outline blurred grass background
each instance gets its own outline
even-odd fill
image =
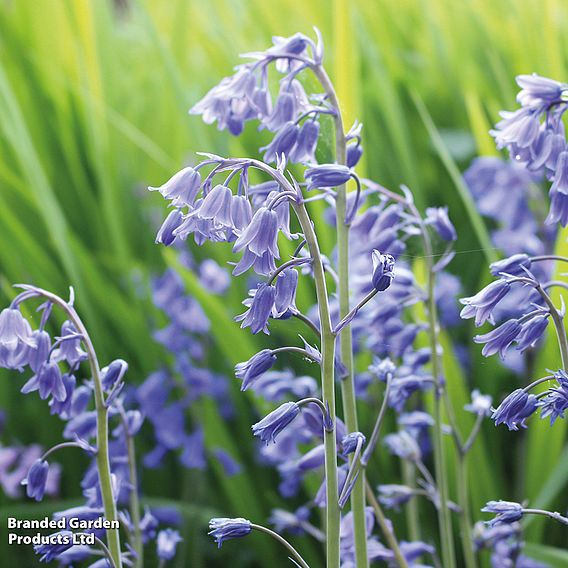
[[[76,288],[77,306],[88,324],[103,362],[119,356],[130,361],[129,379],[139,383],[166,358],[150,337],[153,309],[145,288],[149,276],[175,261],[152,242],[164,207],[159,197],[145,194],[146,185],[159,185],[201,150],[234,155],[255,154],[259,144],[254,126],[237,140],[187,115],[187,109],[238,63],[238,53],[267,47],[272,35],[311,34],[313,25],[320,27],[327,45],[326,61],[336,81],[349,122],[358,117],[364,124],[365,174],[391,188],[405,182],[414,190],[420,206],[448,204],[460,236],[451,270],[462,277],[465,295],[476,291],[487,277],[486,260],[496,254],[484,240],[484,230],[466,205],[459,174],[476,154],[495,154],[493,143],[487,132],[500,109],[514,107],[515,74],[532,72],[567,80],[568,7],[560,0],[471,0],[463,3],[450,0],[272,0],[168,0],[60,0],[0,0],[0,294],[2,307],[12,297],[11,282],[30,282],[65,294],[69,283]],[[564,426],[532,423],[528,435],[510,434],[488,424],[472,462],[471,481],[474,512],[488,499],[528,497],[533,505],[567,507],[560,498],[568,478],[568,455],[564,448]],[[189,500],[185,508],[189,524],[179,565],[222,565],[224,557],[203,536],[203,521],[212,512],[263,518],[278,501],[274,474],[257,466],[229,481],[218,471],[204,477],[181,471],[173,464],[158,473],[145,474],[144,481],[150,499]],[[262,346],[264,340],[240,331],[230,318],[239,311],[244,288],[225,299],[209,297],[192,274],[186,274],[187,289],[198,296],[213,319],[212,360],[224,372]],[[20,378],[4,373],[0,382],[0,406],[8,412],[8,429],[3,441],[54,443],[60,434],[59,420],[50,417],[44,404],[19,394]],[[473,366],[466,377],[457,364],[447,339],[446,376],[457,408],[465,404],[470,384],[499,398],[518,381],[492,361],[481,360],[478,347],[472,347]],[[235,430],[222,423],[212,403],[201,409],[209,443],[228,448],[245,463],[252,463],[250,400],[237,396],[241,410]],[[560,566],[568,565],[568,555],[554,547],[566,542],[561,530],[535,521],[529,528],[531,552]],[[258,565],[259,553],[275,555],[257,536],[246,546],[227,546],[224,552],[241,566]],[[64,455],[64,499],[77,499],[80,467]],[[225,262],[228,251],[218,247],[195,252]],[[556,366],[557,350],[551,344],[541,366]],[[60,503],[36,506],[17,504],[40,515]],[[2,518],[15,506],[0,496]],[[17,554],[1,540],[0,558]],[[276,325],[276,339],[292,332]],[[462,340],[472,336],[472,329],[463,329]],[[288,565],[281,554],[273,563]],[[318,558],[315,545],[306,556]]]

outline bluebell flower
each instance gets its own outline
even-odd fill
[[[379,380],[385,382],[389,375],[394,375],[397,369],[397,368],[393,361],[388,357],[381,359],[377,357],[374,360],[373,364],[369,366],[369,370],[372,374],[376,375]]]
[[[157,187],[149,187],[149,191],[159,191],[163,197],[171,201],[174,206],[179,207],[193,205],[196,197],[199,192],[201,184],[201,176],[198,171],[191,167],[187,167],[177,173],[165,183],[161,186]]]
[[[212,518],[209,523],[209,535],[213,536],[220,549],[224,541],[236,538],[244,537],[251,533],[252,529],[251,522],[243,518]]]
[[[300,406],[295,402],[286,402],[270,413],[260,421],[252,426],[253,434],[261,439],[266,444],[274,442],[278,434],[284,429],[297,417],[300,412]]]
[[[377,487],[379,494],[379,501],[388,509],[393,509],[397,510],[413,498],[414,494],[414,490],[411,488],[404,485],[390,484],[382,484]]]
[[[237,235],[241,234],[251,222],[253,214],[251,204],[248,198],[243,195],[232,195],[231,210],[232,230]]]
[[[492,263],[490,265],[491,274],[495,276],[499,276],[503,273],[515,276],[526,276],[526,273],[524,269],[531,269],[531,261],[528,255],[523,253],[520,253]]]
[[[410,542],[401,541],[400,546],[401,552],[407,561],[412,565],[417,559],[426,554],[434,554],[435,550],[433,546],[429,544],[420,541]]]
[[[150,374],[147,379],[136,389],[136,399],[142,410],[150,418],[165,405],[172,388],[172,380],[166,371],[160,371]]]
[[[218,184],[206,194],[194,214],[201,219],[212,220],[217,224],[226,227],[232,227],[232,201],[233,195],[231,189],[224,185]]]
[[[168,215],[162,224],[157,234],[155,241],[156,244],[164,244],[165,246],[169,246],[173,244],[177,238],[176,231],[181,225],[183,221],[183,213],[178,209],[173,209]]]
[[[280,273],[276,279],[275,288],[274,313],[275,317],[280,317],[293,307],[295,310],[295,300],[297,287],[299,278],[297,270],[289,268]]]
[[[365,435],[360,432],[353,432],[348,434],[342,438],[341,443],[342,455],[346,456],[354,452],[360,443],[362,447],[366,443],[366,439]]]
[[[524,322],[522,325],[522,329],[517,340],[517,350],[522,352],[529,348],[534,347],[537,342],[541,339],[548,325],[548,319],[550,314],[545,313],[537,315]]]
[[[234,135],[239,135],[242,131],[245,120],[256,118],[259,109],[251,105],[250,94],[254,92],[257,79],[247,64],[238,67],[236,73],[230,77],[225,78],[208,92],[203,98],[190,109],[190,114],[201,114],[203,120],[207,125],[216,122],[220,131],[226,128]]]
[[[346,166],[335,164],[322,164],[313,166],[307,169],[305,173],[305,178],[307,182],[307,189],[310,190],[316,188],[333,188],[344,184],[350,179],[352,174],[350,169]]]
[[[229,477],[239,474],[242,470],[242,466],[227,452],[221,448],[213,448],[212,453],[222,467],[225,473]]]
[[[286,89],[282,89],[276,99],[274,107],[270,115],[265,118],[262,122],[262,125],[270,130],[270,131],[277,132],[287,124],[294,123],[299,110],[297,101],[293,93]]]
[[[518,337],[522,331],[522,327],[518,320],[514,319],[505,322],[488,333],[474,336],[473,340],[477,343],[485,344],[482,350],[482,355],[488,357],[498,352],[502,360],[504,359],[506,351],[509,347]]]
[[[317,382],[313,377],[307,376],[296,377],[290,369],[280,371],[268,371],[264,373],[254,381],[252,387],[255,392],[265,400],[269,402],[280,402],[285,399],[294,398],[301,399],[316,395],[318,388]]]
[[[492,417],[496,425],[504,423],[511,430],[518,430],[519,427],[526,428],[525,420],[533,414],[538,408],[536,396],[528,393],[521,389],[517,389],[507,396],[502,402],[497,409],[493,411]]]
[[[61,327],[61,341],[58,349],[54,350],[53,355],[53,359],[57,361],[65,360],[72,366],[73,366],[87,359],[87,354],[81,347],[82,338],[77,332],[72,322],[66,320]]]
[[[559,418],[564,419],[566,410],[568,409],[568,374],[563,370],[559,370],[553,374],[558,385],[547,390],[545,396],[539,400],[538,405],[541,409],[540,414],[541,419],[549,417],[551,425]]]
[[[30,351],[36,344],[31,327],[18,309],[6,308],[0,312],[0,366],[9,369],[13,369],[22,370],[29,360]]]
[[[292,153],[293,149],[296,145],[300,131],[299,127],[293,122],[287,122],[282,126],[269,144],[261,148],[260,151],[264,151],[264,162],[269,163],[277,161],[282,154],[287,158]]]
[[[554,231],[540,231],[537,216],[533,206],[534,184],[539,182],[541,176],[526,169],[524,165],[514,161],[506,161],[496,157],[482,157],[474,160],[463,176],[481,214],[496,221],[498,228],[491,233],[492,242],[507,255],[515,255],[521,251],[533,255],[543,254],[554,243]],[[550,166],[555,167],[556,158]]]
[[[314,120],[306,120],[301,127],[297,136],[297,141],[295,145],[288,156],[291,162],[296,163],[311,163],[315,161],[315,155],[320,129],[319,122]]]
[[[207,465],[205,454],[205,441],[203,429],[199,427],[192,433],[184,436],[182,441],[183,449],[179,459],[180,463],[185,467],[189,469],[193,469],[204,470]]]
[[[286,56],[304,56],[308,46],[313,45],[313,43],[306,35],[299,33],[297,33],[289,37],[275,36],[272,38],[273,42],[273,46],[268,49],[264,52],[267,55],[286,59]],[[288,67],[278,69],[282,72],[288,71]]]
[[[269,335],[268,326],[268,321],[273,311],[275,296],[275,288],[265,283],[260,283],[255,291],[254,289],[252,298],[242,303],[248,306],[248,310],[244,313],[236,317],[235,321],[241,321],[241,328],[250,327],[252,333],[256,334],[262,331]]]
[[[64,401],[67,397],[67,393],[58,364],[51,361],[45,363],[40,367],[39,371],[26,382],[20,391],[25,394],[39,390],[40,398],[44,400],[50,396],[59,401]]]
[[[82,439],[87,439],[95,436],[96,432],[96,428],[97,416],[96,411],[90,411],[86,412],[84,411],[79,413],[70,420],[67,423],[64,429],[63,437],[67,439],[75,439],[75,437]]]
[[[169,528],[160,531],[157,536],[156,545],[157,555],[160,560],[170,561],[174,558],[176,551],[177,544],[183,540],[178,531]]]
[[[492,397],[488,395],[481,394],[478,389],[474,389],[471,394],[471,403],[466,404],[463,408],[467,411],[480,416],[487,416],[491,415],[492,411],[491,412]]]
[[[432,377],[422,374],[416,374],[412,373],[407,375],[398,375],[393,378],[390,389],[388,401],[389,406],[398,412],[402,412],[406,402],[414,392],[425,391],[431,388],[432,384]]]
[[[409,433],[403,430],[397,433],[389,434],[384,437],[384,442],[390,453],[397,456],[402,459],[412,461],[416,461],[421,459],[421,452],[417,442]]]
[[[238,238],[235,243],[233,249],[234,252],[239,252],[243,250],[251,252],[258,257],[262,257],[265,253],[269,253],[273,258],[279,258],[279,252],[277,244],[278,230],[278,217],[275,211],[261,206],[255,213],[249,225]]]
[[[513,152],[528,148],[535,142],[539,134],[539,122],[540,114],[538,109],[524,107],[512,112],[506,111],[499,112],[501,119],[496,125],[495,129],[490,131],[491,135],[494,136],[498,149],[509,148],[513,156],[515,155]]]
[[[60,415],[62,418],[67,419],[71,418],[73,414],[73,405],[76,388],[76,380],[75,376],[69,373],[64,373],[62,379],[66,394],[65,398],[63,400],[59,400],[52,398],[49,403],[51,413]],[[90,392],[89,397],[90,399]]]
[[[48,536],[50,543],[44,544],[34,545],[34,552],[40,556],[40,562],[49,562],[59,557],[64,552],[71,548],[73,545],[72,532],[68,531],[61,531]]]
[[[522,506],[518,503],[500,500],[498,501],[489,501],[481,511],[496,514],[495,518],[488,522],[489,526],[492,526],[499,523],[512,523],[518,521],[522,518],[523,512]]]
[[[236,366],[236,377],[243,380],[241,387],[242,391],[247,390],[248,387],[253,385],[255,381],[273,366],[277,359],[270,349],[263,349],[245,362],[239,363]]]
[[[273,272],[276,268],[275,259],[270,252],[266,252],[262,256],[258,256],[247,250],[245,250],[241,259],[236,265],[233,271],[233,276],[239,276],[251,268],[258,274],[262,276],[267,276]]]
[[[372,279],[373,288],[379,291],[385,291],[390,285],[394,278],[394,271],[395,259],[389,254],[382,254],[377,250],[372,250],[372,257],[373,266]]]
[[[568,194],[555,189],[550,191],[550,210],[546,220],[548,224],[559,223],[564,227],[568,224]]]
[[[27,478],[22,481],[22,485],[26,485],[26,492],[28,497],[34,499],[38,502],[42,500],[46,489],[49,468],[49,464],[44,460],[38,458],[33,464],[28,471]]]
[[[199,266],[199,279],[203,288],[215,294],[224,294],[230,284],[230,276],[226,269],[222,267],[213,259],[205,259]],[[238,196],[237,196],[237,199],[244,199]]]
[[[310,511],[308,507],[303,506],[298,508],[294,513],[280,509],[273,509],[269,518],[269,523],[273,526],[275,531],[280,534],[287,532],[297,536],[305,533],[304,527],[305,527],[310,515]]]
[[[460,302],[465,305],[460,314],[462,318],[467,319],[475,317],[475,325],[478,327],[487,321],[492,321],[492,312],[500,301],[506,296],[510,289],[510,283],[505,280],[501,279],[489,284],[474,296],[460,299]]]
[[[529,106],[546,104],[550,104],[563,101],[565,94],[568,89],[568,85],[555,80],[540,76],[535,73],[528,75],[518,75],[515,80],[522,90],[517,94],[517,101],[523,106]]]
[[[297,471],[303,473],[316,469],[324,465],[325,457],[325,448],[323,444],[319,444],[307,452],[294,463],[294,466]]]
[[[361,158],[363,154],[363,147],[361,143],[352,144],[348,145],[347,149],[346,160],[346,164],[349,169],[353,168],[357,165]]]
[[[442,271],[437,274],[434,293],[440,321],[445,328],[453,327],[461,323],[459,305],[456,299],[461,295],[462,289],[460,279],[456,276],[448,272]]]
[[[24,344],[32,347],[36,345],[33,337],[33,333],[30,325],[23,317],[19,309],[11,308],[5,308],[0,313],[0,345],[12,349],[16,348],[20,344]]]
[[[397,421],[398,425],[411,434],[413,437],[418,438],[419,434],[428,430],[428,428],[434,425],[434,420],[432,416],[426,412],[417,410],[406,412],[398,416]]]
[[[566,226],[568,213],[568,151],[565,150],[559,154],[555,167],[553,184],[550,189],[550,194],[551,202],[549,214],[546,220],[547,223],[551,223],[560,222],[561,226]]]
[[[122,381],[128,369],[128,363],[121,359],[116,359],[107,366],[101,369],[101,378],[102,384],[105,390],[109,390],[116,384]]]
[[[149,416],[154,426],[154,431],[157,441],[162,445],[171,450],[178,448],[186,441],[185,428],[185,416],[183,404],[180,402],[174,402],[160,409],[153,415]]]
[[[457,240],[457,234],[455,228],[449,218],[448,213],[448,207],[431,207],[426,209],[426,215],[425,222],[432,225],[441,238],[445,241],[451,242]]]
[[[325,508],[327,500],[326,491],[326,482],[325,478],[324,478],[313,500],[314,504],[320,508]],[[337,473],[338,485],[338,489],[339,495],[343,491],[347,478],[349,468],[347,463],[338,467]]]

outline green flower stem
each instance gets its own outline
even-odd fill
[[[340,320],[350,313],[349,283],[349,226],[345,223],[346,215],[346,200],[347,188],[345,184],[336,188],[336,226],[338,266],[338,290],[340,314]],[[339,336],[341,360],[346,370],[346,376],[341,379],[341,391],[345,422],[348,433],[358,431],[358,424],[356,400],[354,384],[354,371],[352,333],[349,325],[343,328]],[[365,518],[365,476],[362,470],[351,492],[351,507],[353,515],[356,562],[356,568],[368,568],[368,560]],[[338,98],[332,83],[323,66],[319,65],[312,69],[325,91],[332,106],[336,112],[334,116],[335,132],[335,158],[337,163],[344,165],[346,161],[346,142],[343,121]]]
[[[383,511],[378,501],[375,496],[372,488],[367,479],[365,482],[366,496],[374,511],[377,521],[386,541],[393,553],[397,564],[399,568],[408,568],[408,564],[400,549],[398,542],[394,534],[390,528]]]
[[[461,509],[460,516],[460,534],[462,541],[462,546],[466,568],[477,568],[478,564],[474,550],[472,535],[471,514],[468,491],[467,466],[467,453],[459,453],[457,464],[457,473],[458,501]]]
[[[285,539],[279,534],[264,526],[251,523],[251,528],[257,531],[262,532],[270,536],[281,544],[291,553],[292,557],[297,563],[301,568],[310,568],[308,564],[294,547]]]
[[[433,438],[435,471],[437,484],[440,497],[440,506],[438,510],[438,516],[442,549],[443,568],[455,568],[455,551],[450,511],[447,505],[449,495],[447,473],[447,466],[442,429],[443,425],[442,416],[442,398],[445,389],[441,382],[441,363],[438,351],[438,327],[435,294],[435,274],[433,269],[431,244],[425,228],[422,224],[422,229],[424,240],[425,254],[428,265],[428,279],[427,290],[428,298],[427,309],[434,384],[434,433]],[[446,397],[446,402],[449,410],[449,401]],[[463,508],[464,503],[460,502],[459,506]],[[456,430],[454,436],[458,434]]]
[[[141,512],[138,491],[138,477],[136,465],[136,459],[134,439],[128,431],[127,425],[127,420],[122,408],[121,419],[125,435],[127,450],[129,473],[130,482],[131,486],[129,498],[130,504],[130,511],[132,522],[134,529],[132,544],[137,556],[134,562],[135,568],[143,568],[144,564],[142,535],[140,525],[141,518],[140,513]]]
[[[405,513],[409,539],[412,541],[416,541],[421,540],[420,519],[417,499],[412,499],[405,505]],[[403,483],[414,490],[416,486],[416,467],[413,463],[403,460],[402,465]]]
[[[112,522],[118,520],[116,505],[113,495],[112,489],[108,439],[108,410],[105,405],[99,364],[94,347],[86,328],[75,309],[56,295],[44,290],[38,289],[39,293],[47,299],[65,311],[81,337],[87,353],[93,380],[95,404],[97,416],[97,451],[96,458],[105,519]],[[109,552],[116,568],[122,568],[119,529],[108,529],[106,533]]]
[[[300,203],[291,197],[290,202],[301,226],[313,263],[313,269],[319,313],[321,342],[321,357],[322,397],[324,405],[328,408],[331,421],[335,425],[336,415],[334,374],[335,358],[335,335],[332,328],[324,264],[313,225],[304,203]],[[339,536],[340,532],[340,513],[338,500],[337,458],[336,451],[336,427],[331,431],[324,430],[326,493],[326,568],[339,568],[340,562]],[[286,192],[299,198],[298,193],[282,172],[258,160],[237,158],[222,161],[225,167],[246,163],[266,173],[279,183]]]
[[[549,308],[551,317],[553,321],[557,335],[560,351],[563,369],[568,369],[568,341],[563,321],[563,317],[554,305],[553,301],[540,284],[535,287],[540,294]]]
[[[568,525],[568,518],[564,516],[557,512],[553,512],[539,509],[531,509],[527,508],[522,510],[523,514],[533,514],[545,516],[561,523],[561,524]]]
[[[304,205],[291,202],[304,233],[313,262],[313,270],[316,288],[321,331],[321,341],[322,397],[324,405],[329,409],[329,414],[334,426],[336,418],[334,374],[335,338],[332,329],[327,288],[324,269],[318,242],[311,220]],[[332,431],[324,430],[326,494],[326,568],[339,568],[340,562],[339,540],[340,518],[340,513],[338,501],[338,489],[336,443],[336,431],[335,426]]]

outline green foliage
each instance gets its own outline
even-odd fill
[[[163,201],[143,190],[148,185],[158,185],[202,150],[241,156],[257,152],[257,132],[250,126],[240,139],[231,139],[186,113],[188,108],[238,62],[237,53],[265,47],[272,35],[285,35],[319,26],[326,40],[329,69],[335,76],[348,119],[363,121],[366,175],[394,189],[403,182],[415,190],[419,206],[448,204],[459,233],[458,253],[450,268],[462,277],[465,295],[477,290],[487,275],[486,260],[494,257],[483,223],[471,208],[458,174],[475,154],[496,152],[487,131],[500,109],[514,106],[514,74],[532,72],[567,79],[568,12],[560,0],[475,0],[467,3],[450,0],[334,0],[209,0],[140,0],[114,3],[104,0],[66,0],[58,2],[17,1],[0,3],[0,299],[3,306],[12,295],[10,283],[28,281],[65,295],[70,283],[76,288],[77,306],[92,333],[103,364],[119,355],[130,362],[129,378],[137,383],[166,360],[150,336],[155,317],[147,292],[148,277],[176,261],[153,244],[155,230],[163,214]],[[556,498],[566,489],[565,444],[564,428],[532,424],[528,440],[521,434],[510,435],[488,425],[470,466],[474,512],[485,499],[529,497],[536,505],[567,506]],[[226,514],[266,515],[277,500],[275,475],[259,466],[230,482],[217,472],[203,483],[204,495],[184,494],[196,507],[187,510],[197,531],[203,531],[204,505]],[[263,341],[239,330],[231,318],[240,311],[245,289],[219,300],[200,288],[194,274],[186,274],[186,289],[198,297],[213,322],[212,335],[218,370],[230,373],[232,366],[258,349]],[[60,422],[48,416],[45,405],[17,396],[16,377],[5,375],[0,383],[0,407],[7,408],[9,430],[4,440],[48,443],[57,437]],[[514,377],[479,357],[479,347],[472,346],[472,369],[465,374],[455,362],[450,337],[445,337],[445,370],[451,396],[459,413],[473,384],[499,399],[514,383]],[[252,464],[252,441],[247,429],[256,418],[255,401],[237,396],[239,416],[234,430],[222,423],[213,404],[203,410],[208,440]],[[188,476],[177,470],[149,474],[144,487],[151,498],[181,499],[171,491],[173,476]],[[76,498],[80,466],[64,456],[66,487],[62,498]],[[540,519],[528,527],[534,542],[562,545],[562,536],[553,531],[544,535]],[[189,544],[184,550],[195,566],[223,562],[215,551],[198,552]],[[529,552],[566,563],[565,552],[534,544]],[[195,256],[227,261],[226,252],[217,248],[194,249]],[[233,561],[252,566],[251,556],[241,547],[228,545]],[[65,504],[51,502],[33,509],[40,515]],[[293,336],[284,326],[276,326],[276,337]],[[543,358],[536,364],[539,370],[552,363]],[[1,496],[2,512],[13,504]],[[552,341],[545,352],[557,357]],[[456,339],[470,340],[471,329]],[[331,240],[327,233],[323,249],[329,250]],[[288,565],[283,556],[274,565]]]

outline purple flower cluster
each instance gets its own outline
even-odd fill
[[[144,458],[144,465],[149,468],[160,467],[168,453],[174,453],[183,467],[204,470],[208,464],[203,428],[193,416],[193,424],[187,424],[192,408],[205,397],[210,397],[216,401],[224,417],[228,419],[233,413],[226,377],[212,371],[205,366],[206,355],[205,344],[210,328],[210,322],[197,300],[186,293],[181,276],[171,268],[152,280],[153,303],[167,318],[167,324],[153,333],[155,338],[173,357],[172,370],[163,368],[153,373],[130,394],[153,428],[156,445]],[[221,464],[228,476],[240,472],[240,465],[221,448],[211,448],[210,456]],[[224,274],[218,265],[209,269]]]
[[[517,82],[521,89],[517,98],[521,108],[513,112],[502,111],[502,119],[491,132],[495,139],[498,149],[507,148],[513,160],[521,164],[530,171],[544,174],[552,183],[550,190],[550,208],[547,220],[549,224],[558,223],[565,227],[568,222],[568,151],[565,129],[562,118],[568,104],[568,85],[535,74],[517,76]]]
[[[522,554],[523,545],[521,525],[517,522],[513,522],[506,524],[495,524],[488,526],[482,522],[478,522],[474,528],[474,543],[476,551],[480,551],[485,549],[489,549],[491,553],[490,560],[492,568],[514,565],[521,568],[547,568],[548,565],[536,561]]]
[[[33,374],[20,390],[25,394],[37,392],[41,399],[47,400],[52,414],[58,415],[65,423],[63,437],[66,441],[42,453],[38,447],[1,449],[2,484],[13,496],[16,492],[15,481],[26,487],[27,496],[39,502],[56,491],[61,467],[48,461],[48,455],[65,448],[76,448],[92,458],[81,483],[85,504],[78,507],[54,513],[54,520],[73,517],[82,520],[93,520],[103,516],[112,521],[108,498],[118,510],[123,528],[132,535],[135,531],[140,534],[140,547],[154,538],[159,523],[149,510],[135,526],[133,504],[137,499],[139,488],[132,472],[136,465],[131,463],[133,440],[143,424],[144,416],[136,407],[126,405],[124,393],[124,378],[129,365],[120,358],[100,369],[91,340],[73,306],[73,294],[68,302],[44,290],[24,285],[24,291],[15,298],[10,307],[0,312],[0,343],[2,347],[2,367],[23,371],[28,367]],[[67,564],[89,559],[98,552],[88,546],[62,543],[55,537],[52,542],[34,547],[42,561],[58,560]],[[20,305],[33,299],[44,299],[38,310],[41,314],[39,327],[35,330],[20,312]],[[60,335],[52,337],[47,329],[54,324],[53,308],[58,308],[68,316],[61,326]],[[113,562],[128,562],[132,553],[122,553],[119,540],[106,543],[113,552]],[[88,360],[91,377],[80,382],[78,378],[83,371],[83,363]],[[100,540],[105,539],[105,530],[87,528]],[[101,450],[107,465],[101,470]],[[106,421],[112,421],[109,436]],[[101,475],[107,476],[105,486]],[[142,554],[142,549],[138,548],[135,554]],[[23,480],[23,468],[28,469]],[[101,431],[102,420],[105,425]]]

